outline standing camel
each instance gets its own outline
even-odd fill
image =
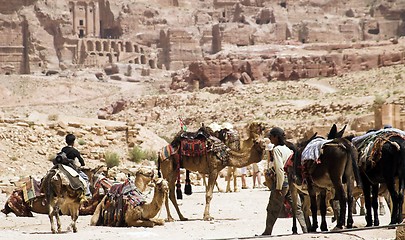
[[[253,122],[249,126],[250,140],[252,143],[247,152],[243,147],[241,151],[233,151],[226,147],[219,139],[214,140],[213,149],[221,149],[220,151],[214,150],[210,150],[210,146],[208,146],[208,150],[203,153],[205,154],[198,156],[182,156],[179,152],[179,143],[180,139],[178,137],[174,139],[171,145],[176,151],[165,159],[162,158],[162,154],[159,154],[158,163],[158,170],[169,183],[169,197],[175,208],[181,221],[189,220],[183,216],[179,209],[175,196],[175,185],[180,166],[191,171],[197,171],[208,176],[208,183],[206,187],[206,203],[203,218],[204,220],[209,221],[213,219],[210,214],[210,204],[212,197],[213,190],[219,171],[220,171],[227,166],[240,167],[246,166],[261,160],[264,149],[264,145],[259,137],[261,135],[264,128],[260,123]],[[168,221],[173,221],[173,218],[170,213],[168,199],[165,203],[166,206]]]
[[[213,131],[209,133],[216,137],[226,144],[225,145],[229,147],[230,149],[235,151],[239,151],[241,147],[240,138],[238,131],[234,130],[232,125],[229,123],[225,123],[221,126],[215,123],[213,123],[208,126],[208,130],[209,129]],[[237,174],[237,169],[236,167],[228,166],[227,169],[227,184],[225,193],[226,192],[232,192],[230,185],[231,181],[232,177],[233,179],[233,191],[236,192],[238,191],[237,184],[237,179],[236,172]],[[204,180],[204,184],[206,187],[205,181],[205,177]],[[246,140],[250,142],[250,139]],[[245,142],[243,145],[247,145]],[[216,186],[218,187],[218,185],[216,182]]]
[[[352,141],[359,150],[359,158],[360,174],[363,185],[363,192],[366,210],[366,226],[379,226],[378,211],[378,188],[379,183],[385,183],[390,194],[392,202],[391,220],[390,224],[402,223],[402,216],[403,194],[405,186],[405,132],[394,128],[389,128],[373,132],[370,132],[362,136],[353,138]],[[398,189],[396,189],[395,182],[398,178]],[[371,210],[371,206],[373,208],[374,218],[374,223]]]

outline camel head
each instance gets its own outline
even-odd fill
[[[155,175],[154,170],[150,168],[142,167],[138,169],[135,174],[135,177],[140,177],[145,179],[146,180],[152,181],[154,179]]]
[[[256,139],[263,135],[263,134],[265,130],[265,124],[262,122],[256,121],[252,121],[254,122],[249,123],[247,127],[248,129],[248,133],[250,138]]]
[[[140,191],[143,192],[148,188],[156,177],[156,174],[155,174],[153,169],[146,167],[140,167],[135,173],[135,184]]]
[[[168,193],[169,189],[168,183],[165,179],[161,178],[156,178],[158,179],[154,179],[153,182],[155,186],[155,192],[164,193],[165,197]]]
[[[87,175],[89,179],[90,186],[91,192],[93,188],[94,190],[94,186],[97,181],[102,177],[107,175],[107,168],[103,165],[99,165],[98,167],[92,168],[85,166],[83,166],[79,169],[82,171]]]

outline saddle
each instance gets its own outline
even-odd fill
[[[9,197],[6,202],[5,207],[2,211],[3,213],[7,214],[11,212],[14,212],[16,216],[21,216],[32,217],[33,215],[31,211],[31,205],[34,200],[40,197],[44,196],[40,189],[40,181],[36,180],[30,176],[30,177],[22,179],[20,182],[20,188],[16,189]],[[41,204],[46,205],[46,199],[43,199]]]
[[[30,176],[31,177],[25,178],[22,181],[21,187],[23,194],[24,201],[27,202],[32,199],[36,198],[38,196],[42,195],[41,193],[40,186],[41,182],[35,179]]]
[[[62,180],[63,184],[69,184],[72,189],[77,190],[80,188],[85,191],[86,189],[87,184],[85,180],[79,175],[77,171],[70,167],[66,165],[60,164],[56,164],[52,169],[58,170],[64,174],[67,177],[68,181],[69,182],[64,182],[63,179],[64,181],[63,177]]]
[[[126,226],[125,219],[125,213],[129,205],[131,205],[135,207],[144,204],[146,201],[141,192],[137,189],[133,183],[128,180],[127,179],[124,183],[114,184],[110,189],[104,201],[105,205],[105,210],[101,212],[101,215],[97,224],[97,225],[110,226],[118,226],[116,227]]]
[[[204,126],[195,132],[180,131],[174,138],[170,145],[174,148],[178,148],[178,153],[182,156],[191,157],[202,156],[206,154],[207,148],[207,139],[211,136],[208,130]],[[175,154],[173,150],[167,147],[161,151],[163,155],[162,154],[162,159],[164,159],[171,155]]]

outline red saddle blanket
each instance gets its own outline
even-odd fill
[[[180,149],[181,155],[186,156],[192,157],[205,155],[206,153],[206,142],[205,140],[195,139],[182,139],[181,142],[181,147]]]

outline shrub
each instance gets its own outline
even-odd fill
[[[145,158],[145,152],[138,146],[134,146],[134,147],[131,151],[130,149],[129,155],[130,161],[132,161],[136,163],[142,162],[140,161]]]
[[[83,139],[79,139],[78,142],[79,145],[83,145],[86,144],[85,140]]]
[[[107,168],[111,168],[115,166],[118,166],[120,162],[120,158],[118,154],[119,153],[113,152],[109,152],[108,150],[105,154],[105,160],[107,167]]]
[[[130,161],[132,161],[136,163],[140,163],[142,160],[147,159],[147,160],[157,162],[157,153],[153,151],[146,151],[142,150],[139,146],[135,146],[131,151],[130,149],[129,155]]]
[[[153,162],[157,163],[158,156],[156,152],[154,151],[146,151],[145,153],[146,157],[144,157],[150,161],[154,161]]]
[[[383,104],[384,102],[385,104],[386,99],[382,96],[377,94],[375,97],[374,102],[374,104],[379,105]]]

